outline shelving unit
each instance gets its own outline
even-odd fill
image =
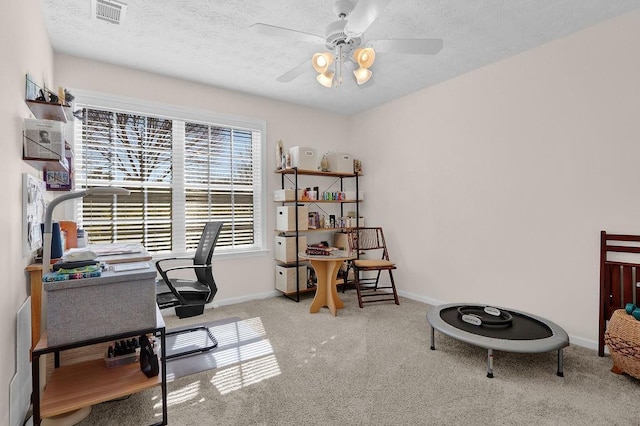
[[[300,302],[300,294],[315,291],[315,287],[310,287],[300,288],[300,275],[299,266],[306,263],[301,261],[298,255],[300,253],[299,238],[300,234],[315,233],[338,232],[346,230],[346,227],[340,227],[300,230],[298,225],[299,223],[299,207],[305,205],[326,205],[331,204],[340,206],[340,215],[344,217],[344,204],[355,204],[356,226],[359,227],[359,204],[361,201],[359,198],[359,178],[360,174],[352,173],[323,172],[319,171],[302,170],[295,168],[278,169],[276,173],[281,175],[281,188],[284,189],[288,180],[294,187],[294,200],[276,201],[282,205],[291,205],[295,206],[295,229],[288,231],[277,230],[280,235],[295,237],[295,261],[288,263],[276,261],[279,265],[295,267],[296,283],[296,291],[290,292],[283,292],[284,297]],[[327,187],[330,188],[339,182],[339,188],[340,192],[344,192],[344,179],[355,179],[355,199],[349,200],[302,200],[298,198],[299,180],[299,176],[309,176],[321,178],[336,178],[335,182]],[[343,280],[338,278],[338,285],[343,284]]]
[[[31,111],[34,117],[39,120],[48,120],[66,123],[73,121],[74,116],[72,107],[56,102],[49,102],[40,99],[43,97],[55,97],[51,100],[57,100],[58,96],[46,88],[42,88],[36,84],[27,77],[26,83],[28,87],[31,86],[34,92],[40,92],[42,96],[38,100],[25,97],[25,102]],[[66,156],[66,143],[63,142],[62,153],[55,152],[47,148],[23,134],[23,143],[27,143],[27,138],[29,143],[36,144],[40,147],[54,154],[58,158],[41,158],[28,156],[23,154],[23,160],[36,169],[41,171],[45,169],[52,171],[68,172],[70,168],[69,162]]]
[[[165,325],[159,310],[156,310],[157,323],[156,327],[122,333],[55,346],[49,346],[45,333],[32,351],[32,396],[34,425],[40,425],[43,417],[47,418],[71,412],[75,410],[135,393],[157,386],[161,386],[162,392],[163,416],[161,421],[153,425],[167,425],[166,351]],[[143,334],[160,335],[160,372],[158,376],[148,378],[140,369],[139,363],[107,368],[103,359],[93,360],[56,368],[47,382],[41,398],[38,390],[40,386],[40,378],[39,357],[48,353],[53,353],[57,356],[60,351],[138,336]]]

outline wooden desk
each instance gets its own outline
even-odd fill
[[[317,286],[315,295],[310,307],[310,313],[317,313],[323,307],[328,307],[332,314],[336,316],[337,310],[343,308],[344,304],[338,295],[336,286],[338,270],[344,261],[354,259],[356,256],[344,251],[338,251],[333,254],[328,256],[320,255],[310,255],[300,252],[299,257],[310,262],[316,273],[317,279]]]
[[[162,391],[163,419],[155,425],[167,425],[166,353],[165,326],[160,310],[156,308],[156,326],[67,344],[49,347],[45,333],[32,351],[32,389],[40,389],[39,357],[46,354],[104,342],[124,339],[145,334],[160,335],[160,375],[148,378],[141,372],[139,363],[111,368],[107,368],[103,359],[93,360],[56,368],[47,384],[41,399],[39,391],[32,392],[33,413],[34,425],[40,425],[43,417],[52,417],[134,393],[159,385]]]

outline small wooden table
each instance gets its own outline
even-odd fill
[[[310,313],[318,313],[322,307],[328,307],[335,317],[338,309],[342,309],[344,305],[337,292],[336,282],[338,270],[344,261],[356,258],[356,256],[346,251],[336,251],[329,255],[309,255],[305,253],[300,253],[299,257],[310,262],[316,273],[317,279],[317,284],[315,296],[310,307]]]

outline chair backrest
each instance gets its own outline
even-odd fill
[[[381,259],[389,260],[389,255],[385,240],[383,231],[381,227],[370,227],[366,228],[358,228],[347,231],[350,250],[357,253],[358,257],[362,254],[378,250],[381,252]]]
[[[224,224],[223,222],[209,222],[206,223],[199,241],[197,249],[193,259],[194,265],[204,265],[211,266],[212,257],[221,229]],[[208,284],[211,286],[214,282],[211,268],[199,268],[195,270],[197,278],[199,282]]]

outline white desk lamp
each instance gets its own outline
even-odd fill
[[[85,190],[69,193],[56,198],[49,203],[45,212],[45,218],[43,234],[43,275],[51,271],[51,255],[52,233],[52,213],[56,206],[62,202],[70,199],[79,198],[89,195],[129,195],[130,191],[126,189],[118,187],[93,187]]]

